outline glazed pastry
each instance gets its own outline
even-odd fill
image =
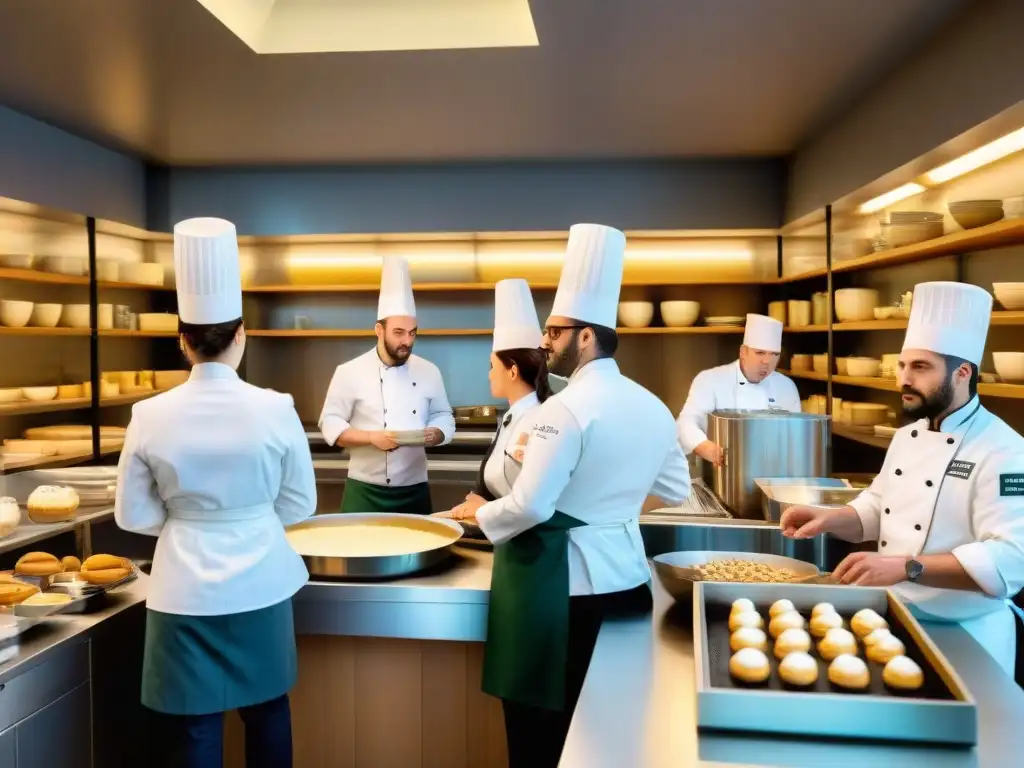
[[[769,626],[769,631],[772,636],[777,638],[781,633],[788,629],[804,629],[805,625],[805,621],[801,615],[795,611],[790,611],[778,615],[771,619]]]
[[[74,519],[79,505],[79,497],[74,489],[60,486],[47,486],[43,485],[36,488],[28,498],[27,505],[30,518],[37,523],[59,522]]]
[[[747,598],[740,598],[732,602],[731,609],[731,614],[736,613],[753,612],[756,610],[753,602]]]
[[[61,565],[64,573],[80,571],[82,564],[78,557],[72,556],[67,556],[61,559]]]
[[[870,684],[870,676],[868,668],[865,662],[857,656],[843,654],[836,657],[831,663],[828,669],[828,678],[830,682],[843,688],[863,690]]]
[[[15,579],[0,580],[0,605],[14,605],[22,602],[26,599],[39,592],[38,587]]]
[[[805,652],[798,651],[786,655],[779,664],[779,674],[782,680],[790,685],[801,686],[807,686],[813,684],[818,678],[818,664],[812,656]]]
[[[43,552],[29,552],[21,557],[16,563],[14,571],[16,575],[33,576],[37,577],[53,575],[61,572],[62,568],[60,562],[54,555]]]
[[[844,622],[842,618],[838,613],[832,612],[821,612],[816,616],[812,616],[809,626],[811,634],[818,638],[823,638],[829,630],[843,627]]]
[[[767,651],[767,637],[764,631],[760,629],[751,627],[742,627],[733,633],[730,638],[730,649],[734,652],[741,650],[743,648],[754,648],[763,651]]]
[[[896,637],[890,634],[889,636],[880,638],[874,643],[866,648],[866,654],[868,659],[874,662],[883,664],[888,662],[894,658],[904,655],[906,650],[903,642]]]
[[[862,609],[855,614],[851,620],[851,628],[858,637],[863,637],[880,628],[888,628],[888,624],[885,619],[872,609]]]
[[[888,628],[881,628],[876,630],[875,630],[862,638],[862,641],[865,647],[869,647],[880,641],[882,639],[893,635]]]
[[[82,579],[92,584],[100,585],[114,583],[128,576],[131,572],[131,564],[123,558],[105,554],[97,554],[86,559],[81,568]]]
[[[856,639],[852,633],[842,628],[835,628],[829,630],[818,645],[819,654],[826,660],[830,661],[841,655],[856,655],[858,651]]]
[[[887,662],[883,670],[883,681],[889,687],[902,690],[915,690],[921,687],[924,682],[923,672],[917,663],[905,656],[896,656]]]
[[[729,671],[734,678],[747,683],[761,683],[770,676],[770,665],[767,657],[763,651],[753,648],[743,648],[732,656],[729,663]]]
[[[811,638],[805,630],[801,629],[792,628],[784,631],[776,638],[774,646],[774,653],[777,658],[781,659],[791,653],[798,652],[806,652],[810,650],[811,646]]]
[[[784,613],[795,611],[794,603],[787,599],[780,599],[772,604],[769,610],[769,614],[770,618],[774,618]]]
[[[838,613],[831,603],[823,602],[815,605],[812,610],[811,614],[812,618],[820,615],[824,613]]]
[[[764,622],[760,614],[754,611],[745,611],[732,614],[729,619],[729,627],[730,631],[735,631],[743,627],[756,628],[763,628]]]

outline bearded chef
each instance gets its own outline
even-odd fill
[[[744,336],[737,361],[702,371],[693,380],[687,400],[677,420],[679,441],[685,453],[694,453],[704,460],[719,465],[723,462],[722,448],[707,438],[706,432],[709,414],[717,410],[734,409],[747,410],[781,410],[800,413],[801,403],[798,391],[792,380],[776,371],[781,351],[783,324],[773,318],[757,314],[747,314]]]
[[[656,396],[621,374],[613,358],[619,340],[614,329],[623,269],[625,238],[617,229],[584,223],[571,228],[564,267],[543,338],[551,373],[569,379],[567,387],[536,408],[520,474],[509,494],[488,503],[477,497],[449,513],[456,518],[473,517],[495,547],[482,689],[503,700],[510,768],[546,768],[557,764],[601,624],[609,616],[651,610],[650,573],[638,523],[640,509],[649,492],[672,504],[682,504],[690,490],[688,468],[677,441],[671,413]]]
[[[833,575],[844,584],[893,587],[921,619],[958,622],[1013,676],[1015,653],[1015,625],[1008,599],[1024,586],[1024,439],[981,405],[976,388],[993,302],[987,291],[969,284],[932,281],[915,287],[910,320],[899,362],[899,375],[904,413],[917,420],[896,432],[877,478],[851,505],[839,509],[791,508],[780,519],[784,534],[794,538],[808,538],[825,532],[850,541],[878,541],[878,552],[854,552],[837,567]]]
[[[318,425],[328,444],[349,450],[350,458],[341,512],[384,512],[428,514],[432,511],[427,480],[427,461],[424,445],[400,445],[396,431],[425,431],[425,447],[445,444],[454,437],[455,424],[440,371],[435,365],[412,353],[417,334],[416,311],[408,265],[403,256],[385,256],[375,329],[377,346],[358,357],[337,367],[330,383]]]

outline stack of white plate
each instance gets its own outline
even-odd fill
[[[970,229],[994,223],[1003,218],[1003,200],[971,200],[951,202],[948,206],[951,215],[957,223],[965,229]]]
[[[885,227],[885,237],[888,247],[895,248],[915,244],[944,235],[943,214],[934,212],[922,211],[901,211],[889,213],[888,227]]]
[[[705,321],[708,326],[716,327],[731,326],[743,326],[745,323],[745,317],[741,316],[715,316],[711,317],[706,317]]]

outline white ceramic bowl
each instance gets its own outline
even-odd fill
[[[870,320],[874,319],[874,310],[879,304],[879,293],[876,289],[858,288],[848,288],[835,290],[835,308],[836,316],[840,322],[854,322]]]
[[[156,263],[124,263],[119,265],[120,281],[149,285],[162,286],[165,282],[164,265]]]
[[[876,359],[863,357],[851,357],[847,359],[847,368],[849,376],[858,377],[878,377],[881,367],[881,361]]]
[[[34,327],[38,327],[51,328],[57,326],[62,315],[63,305],[59,304],[44,304],[40,303],[34,305],[30,319],[29,324]]]
[[[73,276],[83,276],[87,274],[88,270],[88,259],[84,257],[47,257],[44,261],[44,268],[46,271]]]
[[[1003,218],[1003,210],[1001,201],[977,201],[973,203],[969,201],[960,204],[954,203],[949,204],[949,210],[952,217],[963,229],[971,229],[991,224]]]
[[[996,298],[1005,310],[1019,310],[1024,309],[1024,283],[993,283],[993,292]]]
[[[19,388],[10,388],[6,389],[0,389],[0,403],[10,403],[19,401],[23,399],[22,390]]]
[[[1002,380],[1011,383],[1015,383],[1024,382],[1024,352],[993,352],[993,361],[996,372]]]
[[[813,356],[813,368],[814,372],[822,374],[828,374],[828,354],[818,354]]]
[[[38,402],[42,402],[54,400],[57,396],[58,392],[58,387],[54,386],[48,387],[27,387],[22,389],[22,393],[27,400]]]
[[[62,325],[73,328],[90,328],[90,308],[88,304],[69,304],[65,306],[62,321]]]
[[[647,327],[653,318],[654,310],[653,302],[637,301],[632,302],[620,302],[618,310],[620,321],[626,328],[638,328]]]
[[[0,324],[7,327],[24,327],[28,324],[34,306],[32,302],[4,300],[0,302]]]
[[[0,266],[7,268],[22,269],[31,269],[36,258],[32,255],[24,254],[9,254],[7,255],[0,255]]]
[[[97,308],[97,323],[98,329],[108,330],[113,328],[113,304],[99,304]]]
[[[120,265],[118,261],[110,259],[106,259],[97,261],[96,270],[96,277],[97,281],[106,282],[118,282],[120,271],[119,269]]]
[[[688,327],[694,325],[699,318],[700,308],[699,302],[691,301],[663,301],[660,305],[661,318],[667,327]]]

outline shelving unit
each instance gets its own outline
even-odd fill
[[[857,427],[833,423],[832,427],[833,435],[841,437],[866,445],[884,450],[888,448],[891,442],[892,438],[875,435],[872,428],[866,427]]]
[[[79,526],[104,522],[113,518],[114,510],[112,506],[100,506],[88,509],[80,508],[78,515],[71,521],[58,523],[40,524],[25,520],[8,536],[0,540],[0,554],[22,548],[39,541],[45,540],[64,533],[72,532]]]
[[[375,293],[379,291],[379,284],[319,285],[278,284],[280,285],[248,285],[243,288],[243,294],[260,294],[264,293],[277,294],[330,293]],[[772,278],[759,280],[743,279],[695,280],[684,280],[667,283],[650,282],[646,283],[626,282],[622,284],[624,288],[636,287],[713,286],[740,285],[749,285],[766,286],[779,284],[780,280]],[[483,282],[475,283],[439,282],[413,283],[413,292],[441,292],[445,291],[466,292],[495,290],[495,283]],[[557,283],[530,283],[531,291],[552,291],[557,289]]]
[[[908,318],[894,318],[894,319],[851,322],[837,322],[832,325],[833,332],[898,330],[906,330],[908,323]],[[991,326],[1024,326],[1024,311],[994,311],[992,315]],[[828,332],[828,325],[809,325],[796,327],[787,326],[784,332],[791,333]]]
[[[56,285],[75,286],[89,286],[91,279],[87,276],[77,276],[31,269],[6,268],[0,267],[0,280],[14,280],[24,282]],[[97,286],[102,289],[146,290],[157,291],[171,291],[175,290],[173,286],[158,286],[150,284],[116,281],[98,281]]]
[[[86,337],[90,335],[90,329],[86,328],[71,328],[57,327],[53,328],[33,327],[12,327],[0,326],[0,335],[5,336],[39,336]]]
[[[42,457],[20,460],[5,457],[0,465],[0,472],[22,471],[47,468],[48,469],[62,468],[87,463],[95,459],[92,451]],[[121,449],[101,449],[98,455],[99,458],[119,454]]]
[[[82,410],[91,407],[92,398],[76,398],[41,402],[25,401],[0,404],[0,417],[41,413]],[[154,391],[149,393],[124,395],[100,398],[100,408],[130,405],[153,396],[159,393]]]
[[[97,331],[100,337],[117,338],[177,338],[178,334],[176,331],[147,331],[116,329],[105,329]]]
[[[830,378],[834,384],[858,387],[890,392],[900,392],[899,386],[896,379],[890,379],[871,377],[858,377],[834,375]],[[1024,399],[1024,384],[993,383],[978,383],[978,393],[983,396],[1016,399]],[[779,372],[790,377],[824,382],[828,380],[827,375],[811,371],[795,371],[779,369]]]
[[[370,329],[253,329],[246,331],[247,336],[273,338],[358,338],[375,336],[375,331]],[[661,335],[684,334],[702,334],[717,335],[742,333],[744,329],[740,326],[717,327],[700,326],[674,328],[666,327],[616,328],[619,335]],[[492,334],[492,329],[420,329],[417,336],[488,336]]]

